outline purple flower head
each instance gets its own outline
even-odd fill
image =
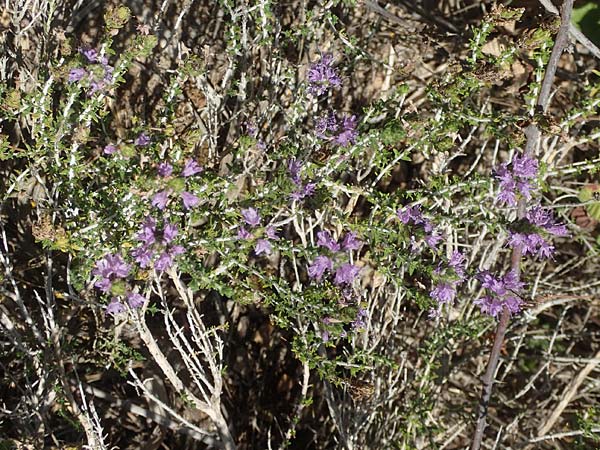
[[[183,203],[185,209],[190,209],[198,205],[199,203],[199,198],[195,195],[189,192],[185,191],[181,192],[181,196]]]
[[[331,252],[336,252],[340,250],[340,245],[336,242],[328,231],[324,230],[317,233],[317,245],[323,247],[328,248]]]
[[[72,83],[79,81],[85,77],[87,73],[86,69],[80,68],[72,68],[69,73],[68,80],[71,84]]]
[[[174,245],[176,246],[172,246],[169,250],[169,254],[174,257],[175,256],[180,255],[185,253],[185,249],[183,246],[179,245]]]
[[[138,293],[132,292],[131,292],[127,294],[127,301],[129,305],[132,309],[137,309],[141,307],[142,307],[146,300],[143,296]]]
[[[545,209],[538,205],[531,208],[526,215],[527,220],[534,225],[543,228],[551,234],[557,236],[564,236],[568,235],[567,227],[563,224],[559,224],[555,219],[550,209]]]
[[[140,133],[136,139],[135,138],[134,144],[138,146],[146,146],[150,144],[151,140],[149,136],[148,136],[143,132],[141,133]]]
[[[294,158],[289,161],[288,166],[288,170],[292,179],[293,182],[298,185],[301,185],[300,170],[301,172],[302,166],[301,162]]]
[[[515,176],[527,179],[535,178],[538,173],[538,163],[537,159],[532,158],[528,156],[524,155],[520,156],[518,155],[513,158],[511,165],[513,173]]]
[[[456,273],[459,277],[464,278],[465,274],[466,258],[459,250],[453,252],[447,264],[452,268],[453,268]]]
[[[516,206],[517,204],[516,192],[515,192],[514,188],[504,187],[501,185],[500,189],[496,197],[496,199],[499,203],[504,204],[511,206]]]
[[[366,325],[364,318],[365,319],[367,315],[367,311],[363,308],[359,306],[355,320],[351,322],[351,325],[353,329],[357,329],[364,328]]]
[[[243,240],[247,240],[252,238],[252,234],[243,227],[241,227],[238,229],[237,238]]]
[[[108,254],[102,260],[97,261],[96,266],[92,271],[93,275],[102,277],[96,284],[94,285],[104,292],[109,292],[112,286],[112,281],[119,278],[126,278],[130,270],[130,265],[126,264],[120,255]]]
[[[340,145],[345,147],[355,142],[359,132],[356,131],[356,116],[352,116],[346,116],[343,121],[343,129],[334,139],[335,142]]]
[[[106,306],[105,311],[106,314],[115,315],[125,312],[126,309],[124,305],[116,298],[112,298],[111,302]]]
[[[155,242],[156,224],[156,220],[148,215],[143,224],[141,229],[136,236],[136,239],[142,242],[146,245],[151,245]]]
[[[430,297],[438,302],[438,304],[451,304],[454,300],[456,293],[456,288],[452,285],[446,282],[442,282],[435,286],[430,293]]]
[[[154,264],[154,267],[157,271],[162,272],[168,270],[173,264],[173,258],[171,254],[167,251],[165,251],[161,253],[159,257]]]
[[[275,228],[272,226],[268,226],[265,231],[266,236],[270,239],[274,240],[278,240],[280,239]]]
[[[537,252],[537,257],[540,259],[545,259],[550,258],[554,255],[555,247],[546,241],[543,241],[539,246]]]
[[[432,249],[436,251],[438,243],[443,240],[443,235],[442,235],[435,232],[425,236],[425,240],[426,244]]]
[[[257,256],[262,254],[269,255],[272,253],[272,247],[270,243],[270,242],[264,239],[259,239],[256,244],[254,251]]]
[[[163,241],[165,245],[167,245],[171,243],[177,235],[178,233],[178,227],[174,224],[171,223],[167,221],[164,222],[163,233]]]
[[[489,315],[495,318],[502,311],[503,305],[502,300],[497,297],[489,296],[484,296],[474,301],[474,304],[480,307],[482,313]]]
[[[337,87],[341,86],[341,80],[332,65],[333,63],[333,56],[330,54],[326,54],[321,57],[321,60],[311,65],[308,72],[308,76],[309,86],[308,90],[310,94],[317,96],[321,95],[327,91],[329,87]]]
[[[524,286],[524,282],[520,281],[519,275],[516,271],[512,270],[507,272],[503,278],[503,281],[505,288],[517,294]]]
[[[333,263],[331,259],[326,256],[318,256],[308,268],[308,276],[313,279],[320,281],[323,275],[326,270],[333,271]]]
[[[94,63],[96,62],[98,58],[98,54],[96,50],[94,49],[80,49],[80,51],[84,56],[90,63]]]
[[[342,243],[342,247],[343,249],[348,251],[353,250],[357,250],[361,247],[363,243],[361,240],[357,239],[357,234],[353,232],[348,232],[344,237]]]
[[[98,81],[97,80],[93,80],[90,84],[90,88],[88,92],[88,96],[91,96],[97,92],[102,90],[106,87],[106,83],[102,80]]]
[[[109,144],[105,146],[103,150],[103,153],[109,155],[113,154],[118,151],[118,149],[115,145],[111,144]]]
[[[307,197],[311,196],[314,192],[316,187],[316,183],[311,182],[304,185],[305,186],[300,185],[300,189],[295,191],[291,194],[291,198],[299,201]]]
[[[169,195],[171,191],[169,190],[164,190],[154,195],[151,201],[152,206],[154,206],[161,210],[165,209],[166,205],[167,204]]]
[[[185,177],[189,177],[202,172],[204,170],[203,169],[196,161],[192,159],[188,159],[185,163],[182,172],[182,176]]]
[[[508,309],[511,314],[515,314],[520,312],[522,307],[523,301],[520,297],[516,296],[507,296],[503,299],[504,301],[504,306]]]
[[[344,284],[352,284],[354,280],[360,272],[360,267],[354,265],[349,263],[345,263],[336,270],[334,283],[337,285]]]
[[[554,219],[550,210],[545,209],[538,205],[534,206],[526,212],[526,217],[529,222],[534,225],[541,227],[545,227],[554,222]]]
[[[171,164],[167,162],[163,162],[158,165],[158,167],[157,171],[159,176],[163,177],[167,177],[171,175],[173,171],[173,168]]]
[[[531,182],[527,180],[523,181],[520,181],[516,183],[518,189],[525,199],[530,200],[532,197],[531,193],[535,189]]]
[[[145,268],[150,266],[154,256],[154,252],[148,245],[143,245],[133,250],[132,249],[131,254],[135,260],[140,266],[141,268]]]
[[[246,224],[252,227],[255,227],[259,225],[261,220],[260,216],[258,212],[255,208],[249,207],[249,208],[241,210],[241,214]]]
[[[418,224],[423,222],[423,218],[420,205],[416,205],[414,206],[407,206],[397,211],[397,215],[403,224],[408,224],[412,222]]]
[[[327,115],[320,117],[317,121],[315,128],[315,132],[317,136],[322,139],[326,139],[328,137],[328,133],[333,133],[338,129],[338,125],[337,120],[333,112],[329,112]]]

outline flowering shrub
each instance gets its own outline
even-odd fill
[[[528,395],[542,369],[529,365],[541,352],[524,328],[550,323],[542,299],[581,290],[593,294],[595,286],[566,272],[574,254],[582,254],[582,270],[592,270],[599,243],[569,218],[570,202],[581,202],[571,185],[587,183],[600,165],[592,155],[599,136],[593,126],[600,98],[589,72],[573,74],[586,82],[569,88],[572,106],[540,115],[535,108],[556,30],[542,23],[518,38],[505,30],[525,27],[524,10],[499,8],[472,23],[471,38],[453,56],[432,56],[425,38],[412,42],[399,62],[393,44],[386,55],[365,36],[352,34],[366,17],[389,17],[372,3],[293,4],[288,11],[269,1],[244,4],[219,0],[220,26],[200,32],[190,26],[196,19],[191,4],[168,6],[134,19],[128,7],[108,7],[91,43],[74,50],[59,36],[43,53],[43,68],[26,76],[28,68],[15,62],[0,80],[0,158],[5,162],[4,214],[15,219],[2,224],[3,304],[0,312],[4,343],[13,347],[4,365],[20,375],[1,386],[19,385],[6,436],[38,445],[84,443],[93,449],[145,444],[150,422],[160,424],[165,445],[194,448],[395,448],[436,448],[468,445],[477,404],[478,378],[491,347],[485,335],[508,318],[512,319],[502,380],[531,374],[531,380],[502,393],[502,414],[525,415],[542,427],[557,419],[536,417],[515,399]],[[539,122],[544,138],[533,152],[525,151],[524,122]],[[496,441],[507,447],[529,444],[522,433],[499,433]],[[425,76],[409,65],[419,51],[437,68]],[[548,365],[561,323],[578,322],[565,308],[556,332],[548,333]],[[121,407],[141,418],[111,425],[110,411]],[[37,274],[26,284],[18,271],[35,260]],[[60,18],[47,8],[39,33]],[[68,32],[78,41],[81,23]],[[584,158],[572,149],[593,148]]]

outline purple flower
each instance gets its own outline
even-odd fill
[[[504,276],[502,281],[506,289],[516,293],[520,291],[524,286],[524,282],[520,281],[518,273],[515,271],[511,270]]]
[[[118,151],[118,149],[115,145],[109,144],[105,146],[103,150],[103,153],[109,155],[113,154]]]
[[[237,238],[243,240],[247,240],[252,238],[252,234],[243,227],[241,227],[238,229]]]
[[[154,267],[157,271],[162,272],[168,270],[173,264],[173,260],[172,256],[169,252],[165,251],[161,253],[159,257],[154,264]]]
[[[511,206],[516,206],[517,202],[516,194],[514,188],[501,187],[498,193],[496,198],[499,203],[504,204]]]
[[[565,225],[556,222],[551,210],[545,209],[538,205],[533,207],[527,211],[526,216],[527,220],[534,225],[543,228],[551,234],[558,236],[564,236],[569,235]]]
[[[135,138],[134,144],[138,146],[146,146],[150,144],[151,140],[149,136],[148,136],[143,132],[141,133],[140,133],[136,139]]]
[[[177,235],[178,233],[178,227],[174,224],[171,223],[167,221],[165,221],[163,229],[163,241],[165,245],[166,245],[170,244]]]
[[[185,191],[181,192],[181,197],[183,201],[184,208],[186,209],[190,209],[198,205],[199,203],[199,198],[195,195],[189,192]]]
[[[300,185],[300,189],[295,191],[291,194],[291,198],[299,201],[306,197],[311,196],[314,192],[316,187],[316,183],[314,183],[310,182],[305,185],[304,186]]]
[[[353,329],[357,329],[364,328],[366,325],[364,318],[365,319],[367,315],[367,311],[363,308],[359,307],[355,320],[351,322],[351,325]]]
[[[524,155],[520,156],[518,155],[513,158],[512,163],[512,170],[514,175],[518,177],[529,179],[537,177],[538,172],[538,163],[537,159],[532,158],[528,156]]]
[[[352,283],[360,271],[360,267],[354,265],[349,263],[345,263],[336,270],[334,284],[338,285],[346,283],[347,284],[352,284]]]
[[[185,162],[182,172],[182,176],[185,177],[189,177],[194,175],[203,171],[203,169],[195,160],[189,159]]]
[[[358,133],[356,130],[356,116],[346,116],[343,120],[343,129],[334,139],[335,142],[340,145],[345,147],[349,145],[354,143],[357,137]]]
[[[166,205],[168,201],[168,197],[171,191],[169,190],[164,190],[154,195],[151,201],[151,204],[161,210],[165,209]]]
[[[357,234],[353,232],[348,232],[344,237],[342,243],[342,247],[343,249],[348,251],[353,250],[357,250],[361,247],[363,243],[361,240],[357,239]]]
[[[317,233],[317,245],[323,247],[328,248],[331,252],[336,252],[340,250],[340,245],[332,238],[331,234],[327,231],[322,231]]]
[[[453,268],[456,273],[459,277],[463,278],[465,274],[465,269],[466,257],[458,250],[453,252],[449,260],[448,265]]]
[[[150,245],[155,242],[156,224],[156,220],[148,215],[143,224],[141,229],[136,236],[136,239],[142,242],[146,245]]]
[[[329,112],[327,115],[320,117],[317,121],[315,128],[315,132],[317,136],[322,139],[326,139],[328,137],[328,133],[334,133],[338,129],[338,125],[337,120],[333,112]]]
[[[112,286],[112,281],[118,278],[126,278],[130,270],[130,265],[126,264],[120,255],[108,254],[105,257],[97,262],[95,269],[92,270],[92,275],[99,276],[102,278],[94,285],[104,292],[109,292]]]
[[[127,294],[127,299],[129,306],[133,309],[137,309],[141,307],[142,307],[146,300],[143,296],[138,293],[132,292],[131,292]]]
[[[403,224],[408,224],[412,222],[418,224],[423,222],[423,218],[420,205],[416,205],[414,206],[407,206],[397,211],[397,215]]]
[[[241,213],[244,220],[248,225],[254,227],[259,225],[260,223],[260,216],[258,212],[255,208],[249,207],[249,208],[241,210]]]
[[[254,251],[257,256],[263,254],[270,255],[272,252],[272,247],[269,241],[268,241],[264,239],[259,239],[256,244]]]
[[[434,287],[430,293],[430,297],[435,300],[440,304],[451,304],[455,298],[456,292],[456,288],[452,285],[446,282],[442,282]]]
[[[302,166],[301,162],[294,158],[289,161],[288,166],[288,170],[289,172],[293,182],[298,185],[301,185],[300,171],[301,171]]]
[[[326,256],[318,256],[308,268],[308,276],[313,279],[320,281],[323,275],[326,270],[333,271],[333,263],[331,259]]]
[[[489,315],[495,318],[502,311],[503,305],[502,300],[497,297],[489,296],[484,296],[474,301],[475,305],[479,306],[482,313]]]
[[[142,268],[148,267],[151,263],[154,256],[154,251],[146,245],[141,246],[132,250],[131,253],[135,260],[140,266]]]
[[[85,77],[87,73],[86,69],[80,68],[74,68],[69,71],[68,81],[71,83],[79,81]]]
[[[332,66],[333,62],[333,56],[330,54],[324,54],[320,61],[311,65],[308,72],[308,76],[309,86],[308,90],[310,94],[317,96],[321,95],[327,91],[329,87],[337,87],[341,86],[341,81],[335,70]]]
[[[158,165],[157,173],[158,171],[159,176],[163,177],[167,177],[171,175],[173,171],[173,168],[171,164],[167,162],[163,162]]]
[[[111,302],[106,306],[105,311],[106,314],[115,315],[125,312],[126,308],[123,304],[119,302],[117,298],[112,298]]]
[[[425,236],[425,241],[430,248],[436,251],[438,243],[443,240],[443,236],[442,235],[435,232]]]
[[[495,317],[505,308],[512,314],[517,313],[521,310],[522,300],[517,294],[523,288],[524,283],[520,281],[517,271],[509,271],[504,277],[500,278],[493,276],[487,270],[479,273],[477,277],[482,283],[483,287],[491,291],[491,295],[484,296],[473,302],[480,307],[482,313]]]
[[[98,55],[97,51],[94,49],[80,49],[80,51],[90,63],[94,63],[97,61]]]
[[[278,235],[277,236],[277,232],[273,226],[268,226],[265,231],[266,236],[270,239],[274,240],[278,240],[280,239]]]

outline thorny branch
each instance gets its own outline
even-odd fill
[[[500,353],[510,318],[510,313],[508,309],[504,308],[498,324],[492,349],[484,377],[482,378],[483,390],[478,409],[478,414],[475,432],[470,450],[479,450],[486,425],[486,419],[494,381],[494,376],[498,365]],[[547,67],[536,105],[545,113],[549,102],[550,92],[560,57],[568,41],[571,12],[573,8],[573,0],[565,0],[561,9],[561,23]],[[526,145],[524,152],[526,156],[533,156],[538,145],[541,133],[534,119],[531,124],[524,130],[527,138]],[[514,247],[511,259],[511,270],[520,274],[520,263],[523,251],[522,244]],[[517,216],[520,220],[525,217],[526,199],[519,199]]]

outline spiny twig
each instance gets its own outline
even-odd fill
[[[495,374],[499,360],[500,352],[510,318],[510,313],[508,309],[504,308],[498,324],[492,349],[484,377],[482,378],[483,390],[478,410],[478,417],[474,436],[470,450],[479,450],[480,448],[486,424],[486,420]],[[571,13],[573,8],[573,0],[565,0],[561,9],[561,23],[547,67],[542,85],[537,101],[537,106],[545,113],[549,101],[552,84],[560,57],[568,41],[568,37]],[[541,133],[535,120],[524,130],[527,138],[524,154],[529,157],[533,156],[538,145]],[[516,245],[513,250],[511,258],[511,268],[518,276],[520,269],[520,263],[523,251],[522,245]],[[525,218],[526,209],[526,199],[522,198],[517,205],[519,219]]]

